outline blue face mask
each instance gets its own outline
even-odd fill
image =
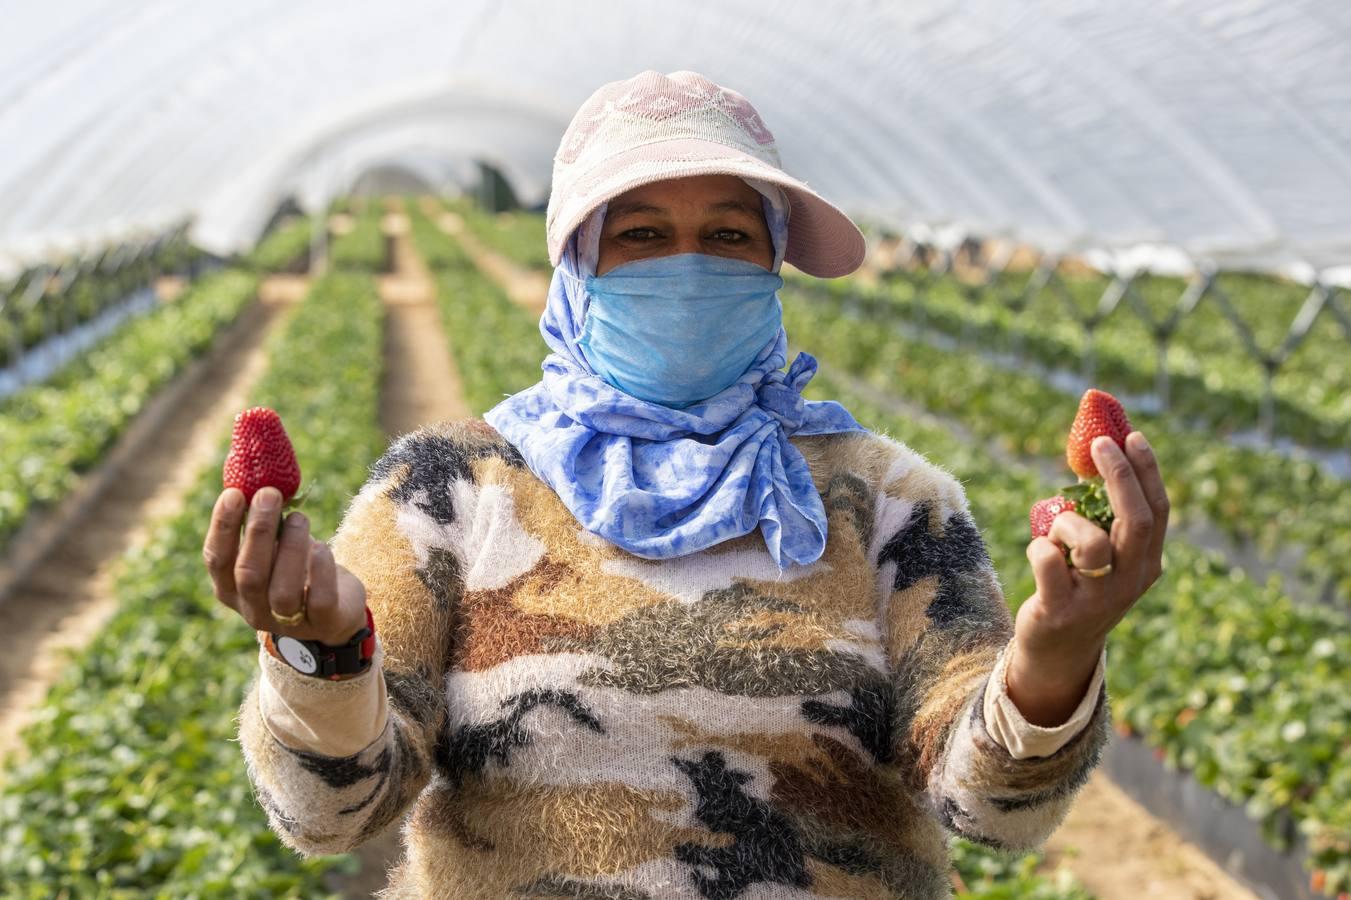
[[[625,263],[600,276],[587,277],[586,288],[591,297],[579,345],[595,372],[610,385],[637,398],[674,408],[684,408],[714,395],[737,382],[782,328],[782,309],[776,293],[784,284],[782,278],[751,261],[688,252]]]

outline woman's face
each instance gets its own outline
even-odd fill
[[[623,263],[653,257],[687,253],[700,253],[742,259],[757,263],[768,270],[773,266],[774,250],[762,207],[761,194],[737,176],[718,174],[685,177],[660,181],[636,187],[610,200],[600,237],[597,276]]]

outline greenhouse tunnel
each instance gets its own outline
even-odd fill
[[[222,479],[225,431],[237,409],[276,407],[308,472],[325,473],[305,514],[327,535],[391,443],[423,426],[479,419],[538,380],[550,333],[540,322],[563,281],[545,248],[555,153],[579,106],[602,85],[646,72],[697,72],[750,100],[775,138],[782,167],[853,218],[865,236],[864,264],[829,280],[785,264],[780,311],[791,349],[814,355],[808,399],[837,399],[863,425],[951,468],[1014,617],[1038,587],[1026,560],[1034,496],[1064,505],[1070,424],[1090,387],[1110,390],[1155,447],[1173,505],[1163,576],[1112,631],[1105,675],[1112,711],[1099,770],[1054,842],[1018,858],[947,836],[955,897],[1066,900],[1346,900],[1351,892],[1351,361],[1351,3],[1334,0],[689,0],[666,3],[534,0],[55,1],[9,4],[0,31],[0,627],[34,653],[0,656],[0,755],[23,744],[26,757],[0,763],[0,895],[32,878],[31,895],[362,896],[381,886],[400,837],[388,831],[359,852],[304,859],[277,833],[241,759],[236,708],[256,667],[253,628],[232,634],[201,570],[197,531]],[[784,578],[750,630],[767,639],[804,589]],[[886,542],[868,526],[857,540],[888,609]],[[833,649],[877,626],[858,618],[829,633]],[[439,521],[424,530],[487,547],[490,539]],[[540,878],[530,896],[563,896],[577,885]],[[815,746],[863,739],[839,724]],[[200,666],[211,686],[186,690],[186,666]],[[52,660],[70,632],[71,672]],[[610,559],[608,576],[642,570]],[[746,795],[773,794],[759,774]]]

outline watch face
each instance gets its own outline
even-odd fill
[[[298,640],[284,635],[276,641],[276,647],[279,653],[292,667],[305,674],[314,674],[318,668],[318,661],[308,648]]]

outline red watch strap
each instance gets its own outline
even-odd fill
[[[367,626],[370,631],[369,636],[363,640],[360,649],[361,659],[369,659],[373,657],[375,646],[375,625],[372,612],[368,604],[365,609]]]

